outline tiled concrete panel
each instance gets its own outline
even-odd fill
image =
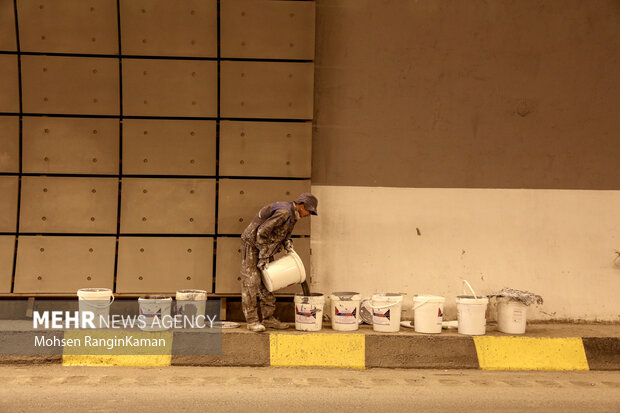
[[[0,236],[0,293],[11,293],[11,289],[14,257],[15,240],[15,236]]]
[[[193,234],[214,234],[215,208],[215,179],[160,179],[138,178],[123,178],[122,182],[121,211],[121,233]]]
[[[164,120],[124,119],[123,124],[123,174],[160,175],[215,175],[216,151],[216,121],[188,120]]]
[[[19,178],[16,176],[0,176],[0,232],[12,232],[16,231],[17,218],[18,186]]]
[[[18,59],[16,55],[0,55],[0,112],[19,112],[19,92],[18,69]]]
[[[241,234],[257,213],[263,206],[278,201],[292,201],[301,193],[310,191],[310,180],[254,180],[232,179],[221,179],[219,184],[218,233],[225,234]],[[296,224],[293,234],[298,235],[306,235],[310,233],[310,221],[307,217]]]
[[[112,234],[116,233],[117,221],[118,189],[118,179],[110,178],[38,177],[26,176],[22,178],[20,217],[20,232],[53,233],[93,233]]]
[[[212,292],[213,248],[213,237],[169,237],[165,238],[149,237],[120,237],[119,243],[117,285],[117,293],[172,293],[181,289],[203,289]]]
[[[122,54],[129,55],[169,56],[201,57],[217,57],[217,0],[120,0]]]
[[[0,50],[5,51],[17,51],[16,36],[16,31],[14,13],[14,0],[0,0]]]
[[[11,172],[15,173],[19,172],[19,118],[16,116],[0,116],[0,172]]]
[[[267,62],[241,61],[222,61],[221,66],[221,117],[260,118],[313,119],[313,85],[314,67],[313,63]]]
[[[76,293],[79,288],[113,288],[116,238],[112,236],[108,237],[41,236],[20,236],[18,242],[18,249],[14,293]]]
[[[67,57],[53,56],[29,56],[22,56],[22,95],[24,112],[39,113],[115,115],[119,115],[119,78],[118,59],[110,58]]]
[[[260,176],[283,177],[311,177],[312,126],[311,122],[246,122],[222,121],[220,125],[220,175],[227,176]]]
[[[272,1],[240,0],[223,0],[221,4],[221,33],[222,57],[229,58],[255,58],[312,60],[314,56],[315,12],[315,1]]]
[[[79,53],[98,54],[118,54],[118,30],[116,0],[91,0],[85,1],[63,0],[46,1],[36,0],[18,0],[18,8],[20,47],[22,51],[35,52]]]
[[[23,171],[27,173],[64,173],[87,174],[118,174],[119,164],[119,119],[42,117],[23,117],[23,147],[22,151]]]
[[[179,60],[123,59],[123,109],[125,115],[140,116],[172,116],[195,117],[215,117],[217,113],[217,63],[213,61]]]
[[[240,293],[241,289],[241,284],[240,269],[241,259],[240,238],[219,237],[217,241],[216,276],[216,293]],[[293,241],[295,250],[303,261],[308,281],[310,277],[310,238],[294,238]],[[298,285],[294,285],[278,291],[274,293],[292,293],[301,292],[301,287]],[[282,256],[283,252],[276,256],[276,259]]]

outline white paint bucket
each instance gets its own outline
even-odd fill
[[[359,293],[355,292],[334,292],[329,296],[331,309],[330,316],[332,329],[339,331],[351,331],[358,330],[360,317],[360,305],[361,297]]]
[[[414,308],[414,325],[415,331],[419,333],[436,334],[441,333],[442,329],[442,322],[445,298],[441,296],[429,295],[417,295],[413,297]]]
[[[206,290],[186,289],[176,291],[176,315],[185,316],[191,319],[195,322],[197,316],[205,316],[207,294]]]
[[[306,277],[305,269],[302,260],[295,251],[291,251],[279,259],[278,259],[268,264],[266,268],[262,272],[263,279],[266,289],[271,292],[305,281]]]
[[[466,335],[484,335],[486,332],[486,314],[487,306],[489,301],[487,297],[463,296],[457,296],[456,301],[457,306],[458,328],[458,333]]]
[[[107,325],[101,320],[103,319],[107,321],[109,318],[109,313],[110,307],[114,300],[114,297],[111,289],[105,288],[86,288],[77,290],[78,299],[79,313],[88,312],[93,313],[94,317],[93,322],[96,328],[101,328]]]
[[[156,295],[142,296],[138,298],[139,303],[140,315],[147,325],[143,328],[140,322],[138,325],[143,331],[163,331],[169,329],[171,321],[171,310],[172,298],[168,296]]]
[[[311,293],[310,297],[302,294],[296,294],[294,299],[295,305],[295,329],[301,331],[318,331],[322,329],[323,309],[325,301],[324,295],[320,293]]]
[[[526,329],[526,314],[527,306],[520,301],[507,299],[498,299],[498,305],[497,309],[498,317],[498,330],[501,332],[511,334],[524,334]]]
[[[373,318],[373,330],[379,332],[397,332],[400,330],[401,310],[402,302],[403,298],[402,294],[394,293],[379,293],[372,296],[370,301],[370,305],[372,308]]]

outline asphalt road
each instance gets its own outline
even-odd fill
[[[534,411],[557,412],[620,412],[620,372],[489,372],[474,370],[416,370],[374,369],[364,371],[310,368],[174,367],[161,368],[33,366],[0,366],[0,412],[7,412],[211,412],[229,411],[276,412],[334,412],[362,411],[367,412],[496,411],[527,412]]]

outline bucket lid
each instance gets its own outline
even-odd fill
[[[445,297],[441,296],[431,295],[416,295],[412,298],[414,302],[445,302]]]
[[[176,300],[203,300],[207,299],[207,293],[205,290],[189,289],[182,290],[178,290],[176,293]]]
[[[108,288],[84,288],[78,290],[78,294],[81,293],[103,293],[105,292],[112,293],[112,290]]]
[[[360,293],[356,292],[333,292],[329,297],[330,300],[349,301],[354,301],[361,300],[361,296]]]
[[[473,304],[488,304],[489,300],[488,297],[477,297],[477,298],[471,295],[464,295],[460,296],[456,296],[456,303]]]
[[[173,299],[169,296],[161,295],[146,295],[148,296],[143,296],[139,297],[139,301],[144,301],[148,300],[157,301],[170,301]]]

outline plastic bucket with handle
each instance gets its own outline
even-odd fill
[[[526,330],[526,314],[527,306],[519,301],[506,298],[499,298],[497,310],[498,316],[498,330],[501,332],[511,334],[524,334]]]
[[[145,331],[162,331],[170,329],[171,319],[171,314],[172,298],[168,296],[156,295],[139,297],[139,305],[140,315],[144,320],[147,325],[143,327],[139,324],[140,328]],[[165,316],[167,320],[163,320]]]
[[[413,297],[414,307],[414,327],[416,332],[434,334],[441,333],[442,329],[442,322],[445,298],[441,296],[429,295],[417,295]]]
[[[378,293],[373,295],[369,301],[370,306],[372,309],[373,330],[379,332],[397,332],[400,330],[401,310],[403,295],[399,293]]]
[[[473,295],[464,295],[456,297],[458,324],[458,333],[466,335],[484,335],[486,332],[486,313],[489,300],[487,297],[478,297],[469,283],[465,280],[462,281],[468,286]]]
[[[320,293],[312,293],[308,296],[301,294],[296,294],[294,299],[295,307],[295,326],[296,330],[305,331],[318,331],[322,329],[323,309],[325,299],[324,295]]]
[[[334,292],[329,296],[331,309],[330,316],[332,329],[339,331],[353,331],[359,329],[360,311],[360,305],[361,297],[359,293],[355,292]]]
[[[295,284],[304,282],[306,278],[306,272],[302,260],[295,251],[291,250],[290,252],[278,259],[268,264],[266,268],[262,270],[262,275],[264,284],[268,291],[272,292],[289,286]]]
[[[96,328],[101,328],[109,324],[108,320],[110,307],[114,300],[114,297],[111,289],[105,288],[86,288],[77,290],[78,300],[79,298],[78,306],[80,314],[84,312],[89,312],[94,314],[93,323]]]

